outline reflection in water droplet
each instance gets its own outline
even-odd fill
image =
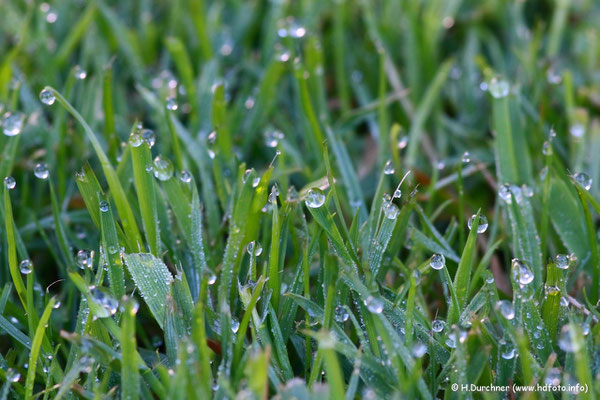
[[[311,188],[308,192],[306,196],[305,203],[309,208],[317,208],[321,207],[325,203],[326,197],[322,190],[318,188]]]
[[[34,168],[34,175],[38,178],[44,180],[48,178],[49,176],[49,171],[47,165],[44,163],[38,163]]]
[[[487,218],[483,215],[479,215],[479,224],[477,229],[477,233],[483,233],[487,230],[488,226],[488,222]],[[468,226],[469,230],[470,230],[474,221],[477,215],[473,215],[469,218],[468,222]]]

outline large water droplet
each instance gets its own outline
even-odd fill
[[[556,386],[560,385],[561,381],[561,370],[558,368],[551,368],[546,374],[545,378],[544,379],[544,384],[552,386]]]
[[[325,203],[326,197],[322,190],[318,188],[311,188],[308,192],[306,196],[305,203],[309,208],[317,208],[321,207]]]
[[[283,139],[284,138],[284,134],[280,131],[276,130],[269,130],[265,132],[265,142],[266,146],[272,148],[277,147],[279,141]]]
[[[16,370],[12,368],[8,368],[8,369],[6,372],[6,380],[13,383],[18,382],[21,376],[21,374]]]
[[[341,323],[342,323],[346,322],[349,318],[349,314],[346,308],[342,305],[337,305],[334,313],[336,322]]]
[[[4,178],[4,183],[7,189],[11,190],[15,188],[16,186],[16,181],[13,177],[9,176],[8,176]]]
[[[249,254],[256,257],[261,255],[263,250],[262,246],[259,242],[253,241],[251,241],[247,246],[247,250],[248,254]]]
[[[141,132],[141,137],[146,144],[151,148],[155,145],[156,141],[156,136],[153,130],[149,129],[143,129]]]
[[[575,352],[581,349],[582,345],[581,341],[574,333],[574,328],[569,324],[562,326],[559,338],[558,344],[561,349],[566,352]]]
[[[520,288],[521,287],[528,285],[534,280],[534,276],[531,270],[527,264],[523,261],[516,258],[512,260],[512,278],[514,282],[519,284]]]
[[[501,199],[507,204],[511,204],[512,202],[512,195],[509,184],[503,184],[499,189],[498,194]]]
[[[128,140],[129,144],[134,147],[139,147],[143,143],[143,139],[140,133],[136,131],[131,133]]]
[[[233,333],[237,333],[239,329],[240,325],[240,324],[239,320],[235,317],[232,317],[231,320],[231,329]]]
[[[500,313],[502,316],[508,320],[512,320],[515,316],[515,313],[514,308],[512,302],[511,302],[507,300],[499,300],[496,304],[496,308]]]
[[[154,176],[158,179],[162,181],[166,181],[172,178],[174,171],[173,165],[169,159],[161,157],[162,156],[158,156],[154,159],[153,166],[153,170]]]
[[[30,274],[33,270],[33,264],[29,259],[25,259],[21,261],[19,265],[20,271],[23,274]]]
[[[501,356],[503,359],[510,360],[516,357],[516,350],[514,346],[511,342],[503,342],[505,343],[501,343],[500,352],[501,350]]]
[[[178,105],[176,99],[173,97],[168,97],[166,100],[166,106],[165,104],[166,109],[171,111],[175,111],[178,109]]]
[[[416,358],[422,358],[427,352],[427,347],[424,343],[418,342],[417,342],[413,345],[412,350],[412,355]]]
[[[34,168],[34,175],[38,178],[44,180],[48,178],[49,176],[49,171],[47,165],[44,163],[38,163]]]
[[[39,97],[41,102],[46,105],[52,105],[56,102],[56,98],[52,91],[51,91],[47,89],[44,89],[40,92]]]
[[[479,224],[477,229],[477,233],[483,233],[487,230],[488,226],[488,222],[487,218],[483,215],[480,214],[479,219]],[[474,221],[476,217],[476,215],[472,215],[468,220],[468,226],[469,230],[470,230]]]
[[[397,218],[399,213],[399,209],[398,208],[394,203],[389,202],[387,203],[382,204],[382,207],[385,217],[389,219],[393,220]]]
[[[440,254],[433,254],[430,260],[430,267],[436,270],[440,270],[444,268],[445,264],[445,259],[444,255]]]
[[[18,112],[10,113],[12,112],[8,112],[4,114],[2,122],[3,131],[4,135],[9,136],[15,136],[21,133],[23,126],[23,124],[25,117],[22,113]]]
[[[432,331],[438,333],[442,332],[445,329],[446,323],[445,321],[437,319],[435,319],[432,323]]]
[[[461,159],[462,163],[470,163],[471,159],[470,153],[467,151],[465,151],[462,156]]]
[[[403,149],[407,147],[408,143],[408,136],[403,136],[398,142],[398,146],[397,144],[398,149]]]
[[[93,251],[85,250],[86,249],[82,249],[77,252],[77,262],[79,266],[80,269],[90,268],[90,270],[93,266]]]
[[[555,263],[557,267],[564,270],[568,269],[570,261],[569,256],[567,255],[562,254],[558,254],[555,258]]]
[[[368,296],[365,300],[364,303],[367,308],[371,313],[378,314],[382,313],[384,306],[383,301],[380,299],[376,297],[372,296]]]
[[[78,65],[76,65],[73,70],[74,77],[79,80],[83,80],[86,79],[87,75],[87,71]]]
[[[582,172],[578,172],[573,175],[573,179],[587,191],[589,191],[591,187],[592,183],[592,178],[588,175],[587,174]]]
[[[109,204],[108,202],[103,200],[99,202],[99,208],[101,212],[108,212],[109,210]]]
[[[117,310],[118,306],[118,302],[107,292],[102,288],[92,286],[90,289],[90,297],[93,302],[98,306],[96,310],[96,317],[100,318],[104,318],[109,317],[115,314]]]
[[[385,175],[392,175],[396,172],[395,171],[393,164],[391,160],[389,160],[385,163],[384,170],[385,171],[383,171]]]
[[[502,98],[507,96],[510,90],[510,85],[508,81],[498,77],[494,77],[489,81],[488,85],[488,89],[491,95],[495,98]]]
[[[192,177],[191,173],[186,170],[182,170],[180,173],[179,178],[181,182],[186,183],[190,183],[192,179]]]

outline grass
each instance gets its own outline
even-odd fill
[[[192,0],[115,2],[55,0],[49,3],[16,0],[0,3],[0,176],[6,177],[0,208],[0,399],[103,398],[141,399],[386,398],[568,398],[597,399],[600,395],[600,266],[597,229],[600,212],[600,151],[598,5],[591,0],[518,2],[384,1],[261,2]],[[513,385],[564,385],[568,392],[530,390],[515,394]],[[463,391],[467,384],[510,386],[501,392]]]

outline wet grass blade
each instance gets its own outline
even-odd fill
[[[157,200],[155,190],[155,183],[151,172],[147,172],[147,166],[152,163],[152,156],[149,148],[147,144],[142,141],[141,145],[135,146],[130,143],[129,147],[131,152],[135,186],[143,225],[144,231],[150,252],[155,256],[160,255],[160,234],[157,211]],[[140,135],[134,131],[134,135]]]
[[[133,249],[137,249],[142,240],[130,205],[118,177],[95,134],[83,118],[67,100],[56,90],[50,87],[44,88],[53,93],[60,104],[81,124],[99,159],[113,197],[126,234],[129,245]]]
[[[127,268],[137,287],[158,324],[162,329],[165,319],[165,308],[167,295],[170,293],[170,285],[173,280],[173,276],[164,263],[159,259],[150,254],[144,253],[138,254],[126,254],[124,257]]]
[[[37,326],[36,331],[31,344],[31,349],[29,357],[28,367],[25,388],[25,398],[28,399],[32,396],[37,366],[41,348],[47,325],[55,303],[55,299],[51,298],[47,304]]]
[[[137,304],[134,304],[134,300],[127,300],[124,306],[125,310],[121,316],[121,351],[122,355],[121,364],[121,400],[134,400],[138,398],[139,394],[139,383],[140,383],[138,370],[136,349],[137,347],[135,333],[135,315],[137,311]]]

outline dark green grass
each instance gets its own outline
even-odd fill
[[[600,205],[600,81],[599,6],[593,0],[516,2],[494,1],[204,1],[4,1],[0,3],[0,153],[0,177],[7,177],[0,202],[0,398],[242,399],[467,398],[597,398],[600,393],[600,265],[597,228]],[[513,385],[584,385],[580,391],[513,393]],[[454,385],[511,386],[498,394],[455,390]]]

